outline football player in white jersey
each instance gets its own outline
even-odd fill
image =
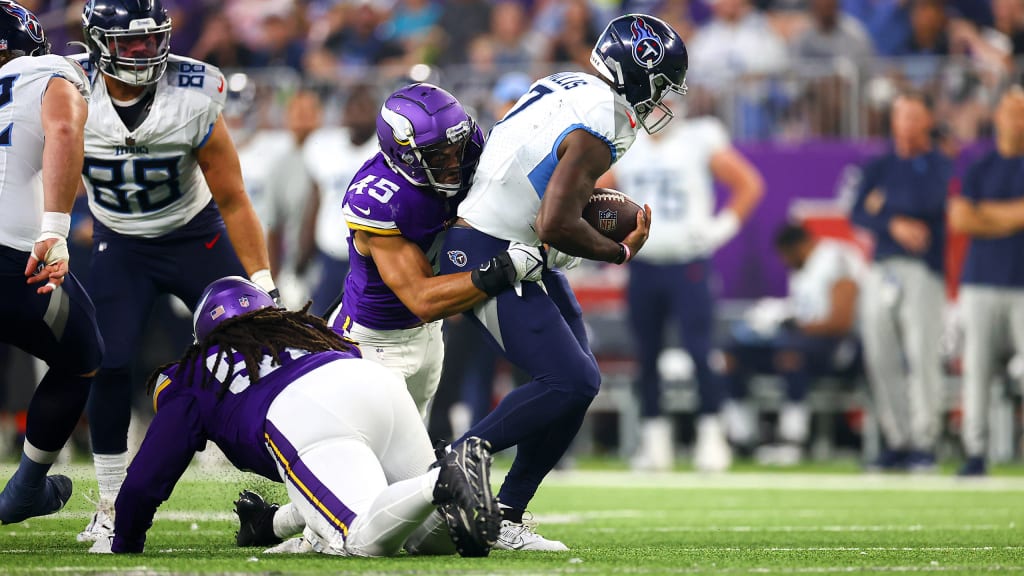
[[[637,228],[619,244],[602,235],[580,217],[599,177],[632,146],[638,125],[654,133],[673,117],[661,100],[670,92],[684,93],[687,56],[683,42],[668,24],[652,16],[632,14],[613,19],[599,38],[590,59],[598,76],[574,72],[560,73],[538,80],[490,132],[471,190],[458,211],[459,220],[446,237],[441,260],[442,274],[475,268],[515,241],[536,246],[550,244],[549,267],[557,268],[570,256],[623,264],[644,245],[650,229],[650,207],[637,214]],[[498,495],[503,507],[502,528],[496,548],[520,550],[567,550],[564,544],[538,536],[522,516],[543,479],[568,449],[600,384],[600,371],[588,342],[578,304],[563,274],[547,269],[542,284],[525,284],[521,295],[507,291],[465,313],[487,340],[534,379],[507,395],[493,411],[464,435],[486,438],[497,451],[516,445],[517,455]]]
[[[0,5],[0,241],[0,343],[16,346],[46,362],[49,367],[33,396],[28,412],[24,450],[17,470],[0,495],[0,524],[14,523],[60,510],[71,496],[72,481],[64,475],[46,476],[77,423],[87,400],[91,382],[101,361],[103,346],[97,328],[94,309],[88,295],[68,269],[67,239],[83,156],[83,137],[88,110],[88,82],[80,66],[60,56],[52,55],[42,27],[34,15],[16,2],[1,0]]]
[[[244,188],[237,153],[221,113],[226,98],[225,79],[218,70],[204,63],[168,54],[172,22],[158,0],[88,0],[82,18],[88,54],[79,57],[91,75],[93,93],[85,139],[84,183],[95,222],[90,292],[96,304],[98,325],[105,344],[104,358],[87,407],[100,496],[99,509],[79,539],[86,541],[111,533],[111,506],[125,475],[131,391],[131,364],[150,307],[158,294],[172,293],[193,309],[206,284],[225,275],[246,275],[268,292],[277,295],[270,272],[262,228]]]
[[[348,228],[341,208],[345,194],[353,178],[366,161],[377,152],[376,123],[379,102],[373,88],[368,85],[356,85],[350,91],[344,105],[341,128],[323,128],[312,135],[303,148],[305,164],[317,190],[305,229],[315,233],[316,262],[318,278],[314,283],[311,312],[323,317],[342,291],[349,266]]]
[[[779,412],[777,442],[758,447],[756,458],[764,464],[791,465],[800,463],[810,430],[810,415],[804,401],[813,379],[827,375],[851,377],[858,366],[859,346],[855,331],[860,282],[866,273],[866,262],[852,245],[836,239],[816,238],[801,224],[786,224],[776,234],[775,247],[791,272],[788,284],[789,292],[785,314],[775,322],[738,323],[733,329],[725,351],[726,376],[736,411],[728,410],[729,437],[738,445],[752,445],[757,416],[741,402],[747,391],[747,378],[752,373],[779,375],[785,382],[785,398]]]
[[[661,411],[662,386],[657,362],[666,344],[664,337],[667,322],[676,321],[681,344],[692,360],[699,392],[694,464],[698,470],[713,472],[726,470],[731,462],[731,452],[718,417],[724,396],[722,384],[709,366],[714,320],[714,301],[710,284],[710,259],[716,249],[730,240],[755,208],[763,193],[763,181],[757,169],[731,146],[725,127],[714,117],[690,118],[650,137],[639,135],[631,153],[614,166],[611,186],[652,207],[659,220],[642,252],[629,266],[628,307],[640,368],[635,385],[641,400],[640,445],[632,461],[633,468],[644,470],[666,470],[672,468],[674,447],[671,422]],[[713,182],[723,183],[729,190],[728,204],[716,214]]]

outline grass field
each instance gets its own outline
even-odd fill
[[[229,508],[240,487],[251,487],[280,498],[284,489],[240,473],[191,470],[158,514],[144,556],[87,555],[88,545],[75,542],[74,536],[85,524],[92,507],[83,495],[95,487],[89,467],[64,468],[76,481],[76,493],[66,509],[57,515],[0,528],[0,574],[132,573],[137,574],[195,573],[266,574],[333,573],[472,574],[817,574],[898,572],[955,574],[1024,573],[1024,479],[1018,472],[967,483],[947,476],[877,476],[830,472],[773,473],[749,470],[713,478],[685,473],[642,475],[590,466],[585,471],[557,473],[549,478],[532,505],[542,534],[565,541],[573,550],[554,554],[494,552],[486,559],[404,557],[370,560],[309,555],[286,557],[261,555],[259,550],[233,547],[235,520]],[[5,479],[13,471],[9,466],[0,469]]]

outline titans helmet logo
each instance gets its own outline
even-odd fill
[[[640,65],[648,69],[652,68],[661,62],[665,54],[665,49],[662,39],[654,32],[653,28],[640,17],[636,17],[631,26],[633,48],[632,53],[633,59]]]
[[[20,20],[27,34],[36,42],[43,42],[44,38],[43,28],[36,16],[21,6],[12,2],[6,1],[0,1],[0,9],[12,16]]]

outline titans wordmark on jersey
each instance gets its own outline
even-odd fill
[[[494,237],[537,245],[539,240],[533,226],[549,180],[558,162],[557,149],[567,135],[575,130],[584,129],[608,144],[613,162],[617,161],[631,146],[636,136],[636,122],[628,102],[599,78],[584,73],[559,73],[536,81],[530,89],[491,131],[467,199],[460,205],[459,216],[467,220],[474,228]]]
[[[46,55],[35,57],[20,57],[9,62],[0,69],[0,172],[0,244],[22,251],[30,251],[39,235],[43,210],[42,168],[43,132],[41,120],[42,99],[51,79],[57,76],[70,81],[85,97],[89,97],[89,86],[84,72],[78,64],[61,56]]]
[[[150,112],[135,130],[129,131],[117,114],[100,73],[90,69],[87,54],[74,57],[90,72],[93,91],[86,130],[83,174],[91,213],[106,227],[122,235],[151,238],[161,236],[186,224],[210,202],[211,195],[194,152],[204,145],[222,111],[226,98],[224,78],[217,68],[192,59],[171,55],[166,72],[157,85]]]

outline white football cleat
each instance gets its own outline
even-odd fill
[[[76,536],[77,542],[95,542],[114,537],[114,519],[107,511],[101,508],[93,514],[89,523],[85,529]]]
[[[536,522],[525,520],[521,523],[517,523],[507,520],[502,520],[497,541],[492,548],[498,550],[531,551],[558,552],[569,551],[568,547],[562,542],[545,538],[535,532]]]
[[[633,471],[643,471],[660,472],[669,471],[673,468],[674,453],[672,429],[672,423],[667,417],[645,419],[641,424],[640,433],[640,444],[630,463]]]
[[[694,453],[694,465],[697,471],[714,473],[726,471],[731,466],[732,458],[732,451],[726,439],[722,425],[716,415],[706,415],[700,417],[697,422],[696,437]]]

